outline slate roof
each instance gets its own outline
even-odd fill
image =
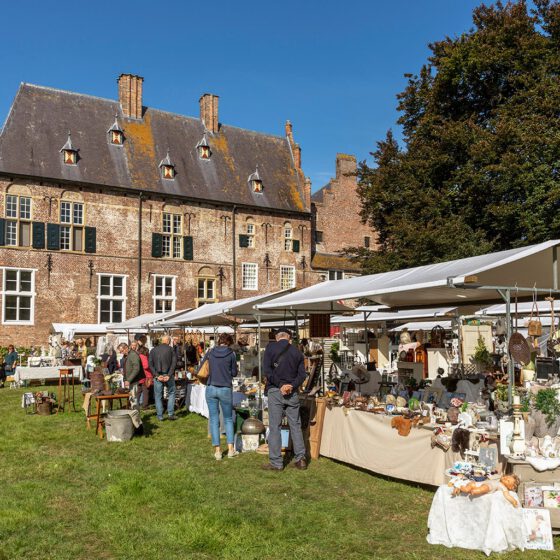
[[[330,189],[331,187],[331,183],[329,182],[324,186],[320,189],[313,193],[311,197],[311,201],[317,203],[323,203],[324,199],[324,195],[323,197],[325,191]]]
[[[119,102],[30,84],[21,84],[3,129],[0,134],[0,173],[118,187],[210,201],[232,203],[287,211],[308,212],[304,205],[303,181],[295,167],[287,139],[223,125],[217,135],[206,131],[201,120],[145,107],[142,121],[123,117]],[[72,136],[72,144],[79,152],[80,158],[77,166],[64,165],[59,151],[68,138],[68,130]],[[158,165],[170,149],[176,173],[174,181],[162,179]],[[124,132],[124,146],[109,144],[107,130],[115,121],[115,114]],[[255,171],[257,164],[264,188],[262,193],[254,193],[246,178]],[[210,160],[199,159],[196,147],[205,133],[212,153]]]

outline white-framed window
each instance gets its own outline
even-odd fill
[[[6,219],[5,226],[5,244],[8,246],[30,247],[31,243],[31,197],[13,195],[7,194],[5,201],[5,215]]]
[[[154,293],[153,291],[154,309],[154,313],[162,313],[171,311],[175,311],[176,293],[176,277],[174,276],[154,275]]]
[[[60,206],[60,246],[61,250],[82,252],[84,249],[84,204],[80,202],[61,201]]]
[[[251,248],[255,248],[255,224],[252,222],[247,222],[246,227],[246,232],[248,243],[247,247]]]
[[[291,225],[292,224],[286,223],[284,226],[283,231],[284,249],[285,251],[289,251],[291,252],[293,248],[293,229]]]
[[[255,263],[242,263],[242,290],[258,290],[258,265]]]
[[[34,325],[35,279],[35,271],[30,269],[4,268],[3,274],[2,293],[2,323],[7,324],[11,324]]]
[[[295,277],[295,266],[290,266],[282,265],[280,268],[280,287],[282,290],[294,288],[296,284]]]
[[[197,305],[200,306],[206,303],[212,303],[216,301],[216,279],[211,277],[199,277],[197,280]]]
[[[343,271],[333,270],[329,270],[329,280],[340,280],[345,278],[344,272]]]
[[[119,323],[126,320],[126,285],[127,277],[123,275],[98,274],[98,321],[100,324],[107,323]]]
[[[183,225],[182,220],[183,216],[179,214],[174,214],[163,212],[163,219],[162,253],[163,257],[176,259],[182,257],[182,249],[183,237],[182,239]]]

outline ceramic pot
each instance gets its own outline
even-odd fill
[[[245,420],[242,425],[241,430],[242,434],[249,435],[260,434],[265,432],[265,427],[263,423],[258,418],[250,417]]]
[[[530,382],[534,381],[536,373],[535,370],[527,369],[522,369],[521,372],[521,382],[523,383]]]

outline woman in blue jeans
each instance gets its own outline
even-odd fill
[[[218,339],[218,345],[209,351],[201,362],[200,367],[208,359],[210,372],[206,390],[206,399],[208,406],[211,438],[216,460],[222,460],[222,452],[220,448],[220,405],[225,425],[228,450],[228,458],[236,457],[238,453],[234,448],[234,430],[232,410],[233,406],[233,397],[232,380],[237,374],[237,362],[235,352],[229,347],[234,343],[231,335],[222,332]]]

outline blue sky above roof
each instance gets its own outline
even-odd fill
[[[144,75],[144,105],[189,116],[199,116],[198,99],[203,92],[220,95],[220,121],[226,124],[282,136],[287,118],[293,122],[295,140],[302,146],[303,169],[312,179],[314,192],[333,177],[336,152],[355,154],[359,160],[365,159],[390,127],[397,131],[396,94],[406,86],[405,72],[417,72],[428,56],[428,42],[460,34],[471,27],[471,11],[478,1],[418,0],[359,0],[345,4],[331,0],[268,2],[215,2],[123,0],[119,2],[67,3],[52,2],[5,3],[2,9],[3,21],[15,23],[3,26],[3,46],[0,52],[0,122],[5,120],[20,82],[27,82],[114,99],[118,98],[116,79],[122,71]]]

